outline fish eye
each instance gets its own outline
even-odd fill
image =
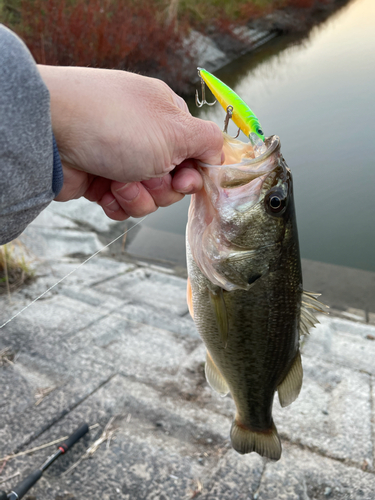
[[[264,135],[264,134],[261,128],[260,129],[259,127],[258,132],[260,135]]]
[[[270,198],[269,203],[272,210],[278,210],[281,206],[282,203],[280,198],[278,196],[274,196]]]
[[[268,212],[271,215],[281,215],[281,213],[283,213],[287,203],[287,199],[280,194],[282,193],[275,192],[271,192],[266,199],[266,208]]]

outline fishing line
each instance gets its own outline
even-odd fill
[[[113,240],[88,258],[74,269],[49,288],[36,298],[30,303],[22,309],[0,326],[0,330],[1,329],[13,320],[31,306],[37,301],[44,296],[55,287],[79,269],[89,261],[101,252],[107,248],[126,234],[132,229],[134,228],[146,219],[147,215],[144,217],[130,228],[128,229]]]

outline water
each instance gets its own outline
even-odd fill
[[[335,14],[326,22],[313,30],[308,38],[297,44],[294,38],[278,38],[253,54],[242,57],[215,74],[234,89],[257,114],[266,135],[277,134],[281,140],[283,154],[294,175],[295,197],[302,257],[325,262],[375,271],[375,25],[375,0],[355,0]],[[164,230],[184,234],[190,197],[186,197],[182,202],[166,209],[160,209],[146,219],[145,224]],[[222,127],[226,112],[218,105],[197,110],[191,102],[191,110],[196,116],[216,122]],[[233,125],[229,132],[235,134],[236,130]]]

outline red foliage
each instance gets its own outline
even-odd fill
[[[182,43],[184,31],[181,27],[177,30],[174,22],[167,23],[165,14],[158,11],[156,5],[149,1],[139,0],[23,0],[21,4],[21,23],[17,30],[24,40],[38,63],[56,65],[73,65],[135,70],[148,74],[166,74],[166,80],[174,80],[182,67],[182,57],[190,57]]]
[[[309,8],[313,7],[314,4],[317,3],[316,0],[289,0],[287,5],[290,6],[298,8]]]
[[[253,4],[249,2],[244,4],[240,6],[240,12],[239,19],[243,19],[245,23],[248,23],[250,20],[258,18],[263,15],[267,14],[273,10],[272,6],[261,6]]]

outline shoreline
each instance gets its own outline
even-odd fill
[[[289,6],[275,10],[263,16],[253,19],[245,25],[233,22],[225,32],[218,32],[214,26],[207,26],[205,34],[192,28],[189,36],[185,41],[186,45],[192,43],[192,50],[196,52],[194,65],[188,60],[182,70],[182,81],[176,84],[175,80],[169,78],[168,72],[161,71],[148,75],[164,80],[178,93],[185,97],[189,96],[195,91],[196,85],[199,81],[198,77],[191,79],[191,71],[193,65],[195,76],[195,67],[202,67],[211,72],[217,71],[244,55],[254,51],[276,37],[288,35],[295,36],[295,44],[306,38],[314,27],[326,21],[329,17],[343,8],[354,0],[327,0],[323,3],[317,1],[310,7],[297,7]]]
[[[120,235],[126,232],[125,236],[114,242],[96,258],[104,257],[125,265],[131,264],[142,267],[151,267],[164,273],[185,279],[187,278],[184,235],[158,230],[142,224],[135,226],[137,220],[133,219],[123,222],[113,222],[105,216],[100,207],[82,198],[63,205],[54,201],[26,230],[20,238],[29,253],[29,260],[36,263],[38,279],[42,269],[51,262],[71,263],[77,266],[91,255],[110,243]],[[350,319],[353,313],[355,320],[375,325],[375,272],[301,258],[304,289],[322,294],[322,301],[332,308],[333,313]]]
[[[222,5],[209,4],[209,10],[190,9],[176,0],[172,0],[170,12],[163,10],[156,0],[144,0],[142,4],[130,6],[115,2],[105,11],[100,8],[100,0],[94,0],[83,10],[81,0],[71,3],[66,0],[60,6],[59,0],[43,1],[50,6],[41,12],[37,4],[26,2],[20,5],[6,4],[0,0],[0,21],[18,34],[25,42],[37,63],[64,66],[83,66],[131,71],[163,80],[177,93],[183,96],[191,95],[199,81],[196,72],[196,67],[203,67],[211,72],[215,72],[238,58],[259,48],[275,37],[286,35],[295,37],[295,44],[307,37],[311,29],[324,21],[353,0],[288,0],[264,2],[262,7],[253,3],[235,2],[227,12]],[[133,29],[132,18],[137,18],[137,30]],[[284,7],[275,8],[274,4],[284,2]],[[77,37],[88,43],[77,44]],[[58,23],[59,31],[51,28]],[[43,27],[38,24],[39,17],[42,21]]]
[[[375,324],[375,272],[369,271],[323,262],[301,258],[304,289],[322,294],[322,301],[338,314],[350,319],[350,314],[354,314],[355,320]],[[143,263],[160,268],[164,268],[169,272],[187,279],[187,274],[185,258],[185,236],[155,230],[146,226],[142,226],[128,239],[123,252],[121,248],[121,243],[111,250],[111,257],[117,260],[136,263]],[[109,235],[102,239],[104,235],[98,235],[102,242],[110,242]],[[164,244],[167,237],[168,245]]]

